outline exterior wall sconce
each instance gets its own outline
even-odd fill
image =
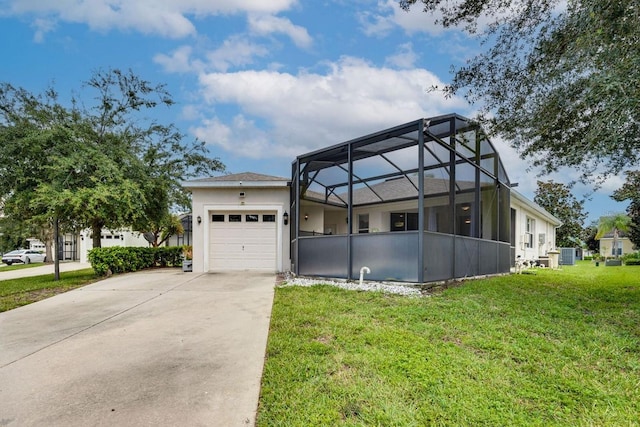
[[[285,211],[283,215],[283,219],[284,225],[288,225],[289,215],[289,214]]]
[[[197,223],[200,224],[201,224],[202,220],[201,216],[198,216],[197,219]]]
[[[304,216],[305,221],[307,221],[309,217],[309,216],[306,212]]]

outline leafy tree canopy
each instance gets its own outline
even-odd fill
[[[0,83],[0,142],[3,148],[0,152],[0,196],[5,214],[44,227],[57,217],[67,229],[92,228],[94,248],[99,246],[102,228],[134,227],[139,231],[151,230],[159,221],[168,219],[172,207],[178,205],[187,206],[188,197],[179,184],[182,180],[224,169],[219,159],[209,157],[204,141],[186,142],[184,136],[172,125],[161,124],[146,117],[147,111],[157,107],[174,105],[174,101],[163,85],[153,85],[132,73],[118,70],[98,70],[82,88],[89,93],[84,100],[74,94],[68,106],[63,106],[53,88],[38,96],[8,83]]]
[[[422,3],[425,12],[441,15],[439,23],[445,27],[462,27],[481,38],[486,49],[455,70],[452,82],[442,90],[448,95],[462,94],[471,102],[480,104],[480,119],[489,131],[504,136],[527,159],[546,174],[568,165],[582,170],[582,180],[614,174],[640,162],[640,84],[640,48],[640,7],[637,0],[603,1],[599,0],[465,0],[454,2],[443,0],[399,0],[400,6],[406,9],[417,3]]]
[[[537,181],[537,188],[535,192],[534,201],[539,205],[562,221],[562,225],[556,230],[556,243],[558,247],[573,247],[580,246],[581,238],[583,231],[583,223],[587,216],[583,209],[584,202],[577,200],[570,191],[569,186],[551,181]]]
[[[593,223],[584,229],[582,237],[588,250],[595,252],[599,252],[600,248],[599,241],[596,237],[598,229],[598,223]]]
[[[613,193],[612,198],[617,201],[624,201],[629,200],[630,202],[626,212],[631,219],[631,223],[629,227],[628,234],[629,238],[636,248],[640,248],[640,171],[630,171],[626,173],[626,180],[622,187]]]

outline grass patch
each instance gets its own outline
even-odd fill
[[[10,265],[0,264],[0,276],[0,280],[2,280],[2,275],[1,273],[4,271],[9,271],[25,269],[37,267],[41,267],[46,265],[48,264],[43,263],[39,263],[21,264],[17,263],[19,264],[14,264]]]
[[[322,425],[366,426],[514,426],[640,426],[640,280],[638,267],[596,267],[590,262],[556,271],[538,269],[535,274],[505,276],[471,282],[422,299],[374,293],[347,291],[328,286],[280,288],[276,290],[257,422],[258,426],[299,426]]]
[[[0,312],[6,311],[44,299],[88,284],[99,280],[92,268],[82,270],[60,273],[60,281],[54,281],[54,274],[50,274],[38,276],[7,280],[0,280]]]

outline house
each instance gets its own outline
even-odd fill
[[[536,260],[541,257],[546,256],[549,251],[557,249],[556,244],[556,229],[562,225],[561,221],[541,207],[512,188],[511,191],[511,242],[513,249],[513,255],[523,260]]]
[[[192,207],[193,271],[198,272],[222,270],[258,270],[285,271],[290,269],[290,227],[289,223],[290,189],[289,179],[253,173],[243,173],[232,175],[194,180],[183,184],[192,194]]]
[[[292,270],[295,274],[354,279],[365,265],[372,272],[366,277],[373,280],[391,280],[421,283],[463,277],[509,272],[517,253],[534,258],[555,247],[555,229],[560,222],[541,208],[511,189],[511,184],[495,147],[477,124],[455,113],[411,122],[297,157],[293,163],[291,178],[273,177],[248,172],[182,183],[193,195],[193,272],[250,269],[276,271]],[[518,228],[529,223],[526,233]]]
[[[614,236],[612,232],[606,234],[599,240],[600,248],[600,255],[603,257],[610,257],[621,256],[626,254],[635,252],[633,244],[625,232],[618,232],[618,236],[616,244],[614,246]]]

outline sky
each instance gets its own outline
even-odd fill
[[[59,0],[0,0],[0,31],[1,43],[0,80],[39,94],[52,85],[63,96],[82,92],[82,85],[98,70],[113,69],[130,70],[147,81],[164,84],[178,104],[155,113],[161,122],[175,124],[189,139],[198,138],[207,142],[210,154],[225,163],[227,173],[253,172],[289,178],[293,159],[299,155],[421,118],[453,113],[472,118],[478,108],[459,97],[448,98],[428,89],[434,85],[443,86],[451,80],[451,66],[463,66],[465,61],[480,51],[480,42],[458,29],[443,30],[419,6],[406,13],[395,0]],[[512,182],[518,182],[517,191],[533,199],[537,179],[568,183],[580,174],[567,169],[551,176],[539,176],[504,140],[492,138]],[[609,213],[625,211],[626,204],[613,201],[609,195],[624,182],[623,177],[612,177],[584,203],[589,222]],[[592,191],[588,186],[577,185],[573,193],[579,200]]]

